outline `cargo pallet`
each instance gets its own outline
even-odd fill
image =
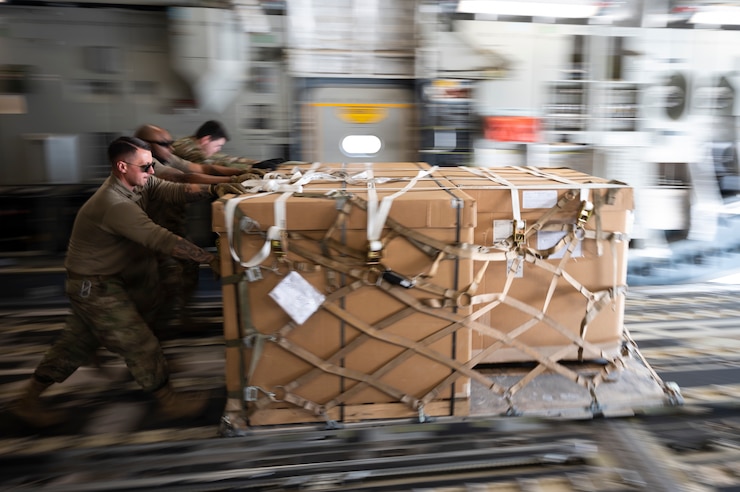
[[[254,180],[252,193],[214,201],[214,229],[219,235],[226,348],[227,402],[221,430],[224,435],[238,434],[252,427],[321,422],[332,428],[344,423],[386,419],[414,419],[424,423],[432,418],[506,415],[584,418],[633,414],[655,406],[682,404],[678,386],[661,381],[623,327],[628,223],[633,191],[622,183],[609,182],[567,169],[508,168],[495,170],[434,168],[421,163],[366,165],[309,165],[287,176]]]

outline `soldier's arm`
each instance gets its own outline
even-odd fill
[[[186,199],[187,202],[200,201],[198,200],[213,198],[215,194],[212,184],[188,183],[185,189]]]
[[[231,168],[248,169],[254,164],[260,161],[259,160],[243,157],[231,156],[221,153],[216,153],[208,158],[207,163]]]
[[[172,250],[171,255],[176,258],[192,260],[200,264],[208,264],[215,273],[220,275],[220,265],[219,258],[185,239],[178,237],[178,238]]]
[[[232,176],[241,174],[242,170],[238,168],[228,167],[216,164],[201,164],[204,173],[213,175],[224,176]]]
[[[187,185],[185,192],[187,202],[197,201],[204,199],[211,199],[222,196],[226,194],[233,194],[237,195],[246,193],[246,190],[238,183],[232,183],[219,183],[206,185],[194,184]]]
[[[181,166],[185,166],[187,174],[193,173],[194,174],[218,176],[231,176],[241,174],[240,170],[236,168],[231,168],[219,165],[193,162],[181,159]],[[216,182],[222,182],[221,180]]]
[[[159,200],[169,203],[188,203],[206,199],[212,199],[227,194],[241,194],[247,191],[237,183],[230,183],[230,177],[222,177],[202,175],[221,182],[211,183],[188,183],[180,184],[169,182],[153,177],[146,183],[145,192],[149,194],[150,199]]]
[[[230,182],[230,176],[221,176],[195,172],[185,172],[165,166],[165,168],[155,175],[162,180],[180,183],[209,184],[214,184]],[[239,173],[231,173],[235,175]]]
[[[155,167],[155,175],[159,178],[167,181],[178,182],[189,182],[186,179],[187,174],[177,169],[171,167],[160,165],[159,167]]]
[[[181,182],[189,183],[194,184],[214,184],[230,182],[230,176],[222,176],[198,173],[183,173],[183,176],[181,178]]]
[[[183,259],[188,259],[200,263],[211,263],[214,259],[214,255],[208,252],[194,244],[180,237],[179,236],[172,250],[171,255],[176,258]]]

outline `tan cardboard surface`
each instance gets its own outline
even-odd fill
[[[585,229],[593,231],[629,233],[633,203],[633,193],[630,187],[567,169],[546,169],[529,172],[524,168],[497,168],[489,170],[446,168],[439,172],[475,199],[478,214],[475,231],[475,244],[489,246],[502,239],[501,228],[497,231],[493,225],[514,220],[512,193],[518,198],[520,215],[528,228],[536,223],[551,207],[534,207],[530,204],[558,202],[567,192],[577,191],[574,197],[548,219],[543,228],[575,224],[581,207],[580,185],[588,185],[588,199],[597,205],[597,210],[586,223]],[[598,358],[603,350],[607,354],[617,354],[621,343],[623,328],[624,296],[619,296],[590,321],[582,333],[581,324],[590,307],[588,298],[569,281],[531,263],[524,263],[520,271],[513,279],[507,294],[508,301],[519,301],[547,318],[539,322],[532,313],[504,303],[498,305],[477,319],[482,323],[507,334],[519,328],[518,340],[546,355],[559,354],[563,359]],[[554,268],[560,267],[589,293],[626,285],[627,238],[620,242],[597,241],[590,239],[581,240],[575,255],[564,263],[558,258],[544,260]],[[508,271],[505,261],[488,264],[478,293],[502,293],[506,285]],[[531,360],[530,356],[512,347],[499,346],[482,357],[481,362],[490,363]],[[553,324],[598,346],[594,350],[581,353],[568,337],[559,332]],[[473,355],[480,354],[495,343],[495,339],[473,330]],[[549,233],[543,230],[531,236],[526,245],[538,250],[538,236]],[[485,311],[486,304],[475,306],[476,311]],[[482,268],[477,261],[474,269]],[[525,329],[527,322],[534,323]]]
[[[248,284],[249,320],[259,333],[274,335],[280,342],[267,340],[261,350],[243,349],[243,372],[227,374],[227,387],[233,388],[235,376],[243,384],[278,393],[281,400],[287,399],[285,392],[311,404],[332,406],[339,394],[344,405],[355,405],[399,402],[399,397],[423,398],[452,373],[448,361],[463,363],[470,359],[470,332],[467,328],[453,325],[445,335],[427,343],[425,338],[452,324],[409,307],[376,284],[377,273],[368,270],[364,256],[367,245],[367,213],[356,206],[352,207],[345,221],[333,231],[330,238],[343,246],[341,252],[326,241],[323,251],[319,242],[335,224],[341,202],[317,196],[337,188],[337,183],[311,182],[285,201],[288,262],[278,262],[274,254],[262,262],[261,279]],[[472,241],[476,216],[474,200],[448,183],[441,185],[437,178],[433,181],[421,181],[411,190],[394,199],[389,215],[391,219],[426,236],[448,243]],[[434,266],[434,260],[402,237],[389,237],[386,228],[383,233],[386,244],[381,260],[382,267],[408,278],[431,273],[433,277],[424,280],[438,287],[440,292],[427,292],[418,288],[391,287],[415,302],[427,303],[443,296],[443,291],[459,289],[472,282],[471,260],[445,259]],[[327,296],[327,309],[322,308],[301,325],[295,325],[286,313],[269,295],[289,270],[289,264],[316,289]],[[275,203],[283,194],[276,193],[257,196],[238,203],[239,213],[257,222],[262,233],[275,223]],[[275,421],[267,416],[271,409],[281,409],[283,422],[321,420],[311,410],[295,412],[295,405],[284,402],[272,402],[251,416],[253,426]],[[326,265],[317,269],[315,261],[305,256],[318,255],[369,273],[368,283],[357,282],[357,289],[335,292],[335,288],[350,285],[355,279]],[[239,241],[234,243],[242,260],[253,258],[266,242],[264,236],[256,231],[238,233]],[[468,377],[460,377],[453,385],[446,384],[432,399],[469,398],[470,384]],[[213,204],[214,229],[225,238],[224,204],[231,198],[226,197]],[[379,200],[405,187],[407,180],[375,184]],[[382,169],[373,172],[395,179],[412,177],[419,168],[412,162],[408,170]],[[367,186],[363,184],[343,184],[342,191],[367,198]],[[464,316],[467,311],[457,308],[438,308]],[[237,309],[243,316],[246,305],[243,300]],[[250,373],[252,357],[256,357],[254,368]],[[373,411],[377,419],[385,416]]]
[[[366,266],[367,213],[354,204],[339,226],[336,221],[342,201],[325,198],[328,193],[367,198],[366,165],[321,164],[320,169],[344,173],[344,181],[312,181],[286,200],[287,262],[278,262],[274,253],[261,264],[262,279],[248,284],[249,318],[258,332],[275,336],[260,349],[227,350],[227,357],[244,359],[227,361],[227,388],[247,385],[274,392],[280,401],[249,403],[251,426],[322,420],[314,409],[325,404],[327,418],[345,420],[413,415],[414,409],[398,399],[430,397],[426,407],[433,415],[444,415],[448,407],[462,412],[470,406],[458,404],[470,395],[470,378],[458,374],[454,386],[443,382],[458,366],[463,362],[490,363],[539,360],[540,356],[550,356],[555,360],[590,359],[617,354],[622,341],[626,260],[633,202],[632,188],[566,169],[497,168],[489,171],[440,168],[394,200],[388,216],[412,231],[445,244],[472,244],[489,247],[510,236],[515,202],[528,228],[550,214],[527,242],[528,251],[537,253],[557,230],[571,230],[581,210],[581,197],[586,197],[597,209],[588,219],[571,258],[537,258],[523,264],[519,273],[510,279],[506,260],[489,262],[472,296],[490,296],[488,300],[471,307],[449,307],[450,295],[468,287],[485,262],[449,257],[435,265],[431,257],[402,237],[393,237],[387,228],[382,232],[386,244],[380,263],[402,277],[421,279],[414,289],[393,288],[394,297],[376,283],[377,272],[367,270],[364,284],[353,276]],[[268,294],[290,270],[288,264],[328,298],[324,306],[301,325],[296,325]],[[265,244],[264,231],[275,223],[275,203],[283,193],[264,193],[238,203],[238,212],[259,224],[255,230],[239,233],[235,245],[242,260],[252,259]],[[372,166],[375,187],[379,200],[402,189],[426,165],[422,163],[385,163]],[[475,324],[515,336],[539,356],[500,344],[483,330],[471,329]],[[602,306],[583,330],[582,321],[600,295],[615,287],[620,294]],[[213,205],[214,230],[225,237],[224,204],[235,197],[225,197]],[[429,307],[447,301],[446,320],[430,315]],[[594,240],[586,235],[621,233],[619,241]],[[421,289],[425,273],[435,273],[428,281],[440,290],[431,293]],[[581,353],[573,342],[582,336],[590,347]],[[353,274],[333,267],[331,262],[344,265],[353,261]],[[450,323],[450,317],[466,320],[464,330]],[[313,255],[327,259],[317,270]],[[550,215],[551,204],[560,201],[562,206]],[[433,341],[428,338],[440,330],[447,330]],[[505,298],[490,299],[506,290]],[[302,173],[311,172],[312,165],[305,165]],[[236,309],[244,313],[243,301]],[[253,372],[250,358],[256,357]]]

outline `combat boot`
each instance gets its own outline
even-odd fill
[[[207,392],[176,392],[169,383],[153,393],[159,404],[159,412],[167,419],[196,418],[202,415],[206,408],[209,399]]]
[[[62,412],[48,409],[42,403],[40,396],[52,383],[46,383],[32,377],[22,397],[10,405],[9,412],[33,427],[41,428],[50,427],[62,423],[65,419],[65,414]]]

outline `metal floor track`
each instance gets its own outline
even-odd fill
[[[219,303],[205,300],[198,303],[196,328],[163,341],[164,350],[174,366],[174,385],[210,390],[212,396],[207,413],[198,421],[168,422],[158,419],[153,402],[137,388],[119,359],[103,351],[95,365],[81,369],[63,385],[52,387],[47,402],[71,415],[66,425],[41,431],[28,428],[4,411],[60,328],[67,310],[60,306],[0,310],[0,490],[346,490],[503,491],[740,490],[740,314],[736,308],[738,289],[701,284],[688,286],[634,288],[628,294],[625,324],[646,359],[664,380],[678,383],[685,401],[684,406],[663,408],[631,417],[574,420],[520,417],[439,418],[423,423],[409,420],[351,424],[332,430],[318,425],[253,428],[245,435],[224,438],[219,432],[225,399],[223,387],[223,346]]]

